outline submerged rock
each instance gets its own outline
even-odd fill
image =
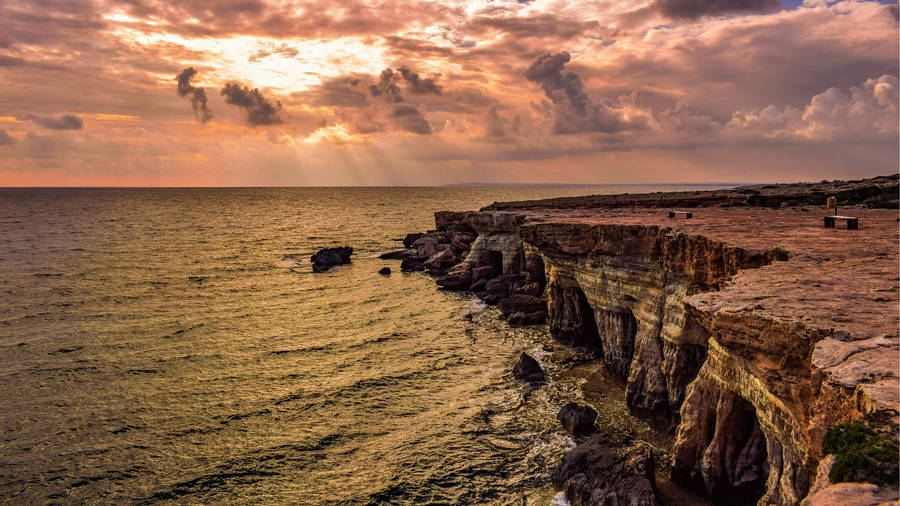
[[[332,248],[325,248],[319,251],[311,257],[314,272],[324,272],[335,266],[350,263],[350,258],[354,248],[347,246]]]
[[[545,374],[537,361],[533,358],[523,352],[520,357],[513,370],[514,376],[521,380],[531,382],[541,382],[545,380]]]
[[[416,255],[416,250],[410,249],[405,249],[401,250],[387,252],[379,255],[379,259],[394,260],[401,260],[412,257]]]
[[[387,276],[391,275],[392,270],[388,267],[382,267],[378,272],[379,274]]]
[[[654,491],[654,465],[652,453],[648,447],[642,445],[622,446],[604,433],[595,433],[591,438],[575,447],[564,456],[562,462],[551,474],[551,480],[555,489],[562,490],[572,506],[600,505],[655,506],[659,504]]]
[[[574,402],[564,405],[557,414],[557,418],[568,432],[574,435],[591,433],[593,431],[594,423],[598,415],[594,409],[588,406],[582,406]]]

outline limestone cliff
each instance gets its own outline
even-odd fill
[[[670,220],[665,213],[650,209],[563,210],[530,208],[441,215],[439,227],[449,228],[448,219],[477,234],[466,257],[439,281],[443,286],[472,290],[489,303],[498,303],[506,315],[520,315],[545,305],[551,334],[563,344],[596,348],[607,371],[624,383],[629,408],[676,431],[672,477],[724,502],[735,495],[759,497],[759,504],[799,504],[814,482],[825,428],[876,409],[897,408],[897,231],[894,211],[856,209],[863,225],[861,233],[821,228],[822,214],[803,209],[699,208],[691,220]]]

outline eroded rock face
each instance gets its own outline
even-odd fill
[[[658,504],[654,489],[655,482],[653,457],[649,448],[640,445],[630,446],[614,440],[604,433],[598,432],[566,454],[561,463],[551,474],[551,480],[555,489],[563,491],[568,501],[574,506],[602,505],[653,506]]]
[[[821,229],[821,216],[807,209],[694,209],[694,220],[667,220],[664,213],[644,209],[558,211],[529,205],[518,211],[468,213],[461,219],[479,234],[466,259],[480,295],[500,302],[508,293],[536,297],[537,289],[547,302],[551,331],[560,343],[596,348],[606,369],[625,383],[627,404],[633,411],[677,429],[672,476],[714,498],[741,497],[764,504],[799,504],[816,481],[822,438],[827,427],[879,409],[898,409],[897,250],[896,215],[865,208],[853,209],[866,233]],[[594,489],[586,474],[575,473],[563,480],[569,500],[590,501]],[[514,284],[495,282],[487,292],[487,283],[501,274],[520,277]],[[509,318],[519,320],[525,313],[515,312]]]

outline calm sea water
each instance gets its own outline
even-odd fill
[[[120,502],[354,504],[490,503],[549,504],[554,494],[548,487],[549,472],[572,441],[558,429],[554,416],[559,406],[581,395],[573,382],[560,380],[535,389],[516,382],[509,373],[521,350],[542,358],[559,352],[542,328],[511,329],[471,296],[439,291],[426,275],[400,273],[398,263],[377,259],[408,232],[433,228],[433,211],[476,209],[493,201],[601,193],[673,190],[680,187],[618,187],[209,189],[0,189],[0,500],[18,503]],[[353,245],[353,263],[322,274],[311,273],[308,256],[324,246]],[[390,278],[376,274],[385,265],[395,270]],[[559,366],[547,360],[553,378]]]

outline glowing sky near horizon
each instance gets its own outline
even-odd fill
[[[516,1],[393,2],[296,0],[163,1],[159,0],[8,0],[0,6],[0,164],[0,186],[428,185],[465,182],[592,183],[789,181],[865,177],[898,171],[898,4],[879,1],[770,0]],[[194,71],[180,97],[175,78],[189,67]],[[206,117],[197,98],[206,93]]]

